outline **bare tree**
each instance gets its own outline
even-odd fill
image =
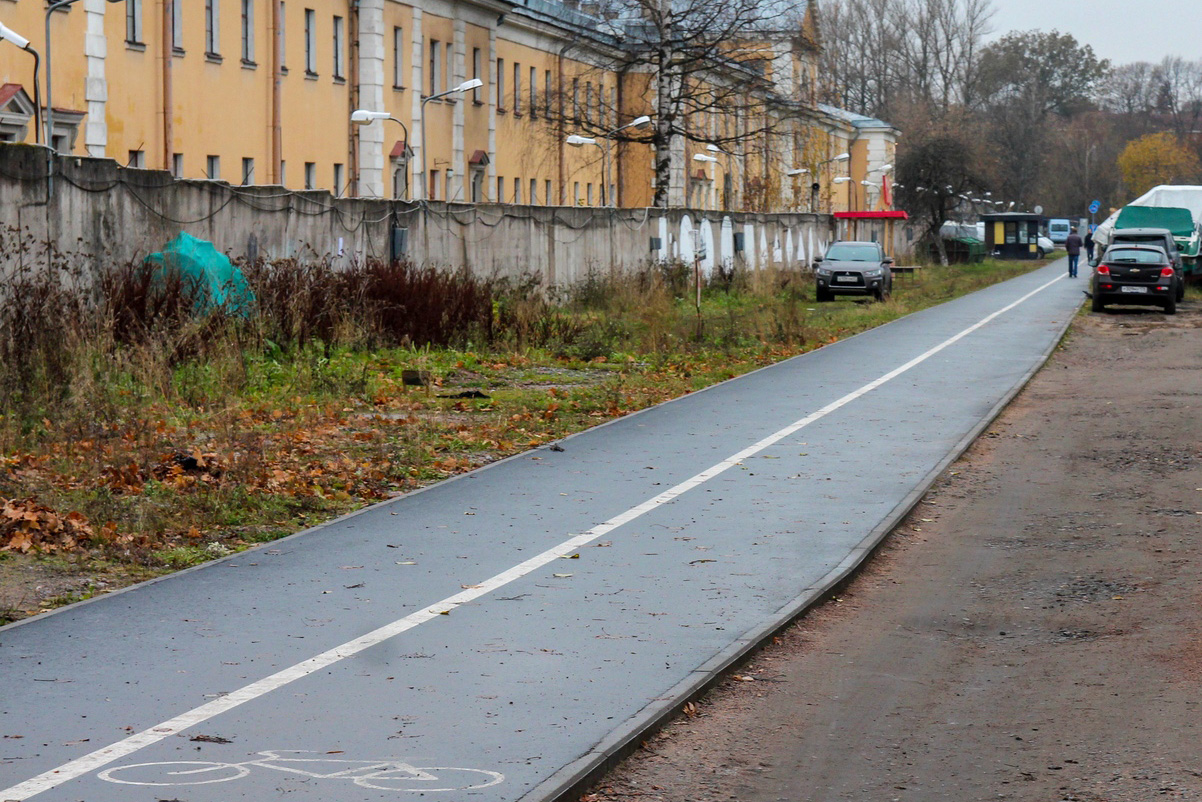
[[[600,114],[580,115],[580,104],[567,87],[560,87],[559,114],[577,130],[620,140],[650,143],[654,150],[654,206],[683,202],[671,190],[683,187],[683,141],[711,144],[737,155],[780,127],[785,99],[776,90],[770,73],[777,54],[773,43],[802,34],[800,30],[780,31],[781,11],[770,0],[604,0],[594,9],[601,22],[578,47],[580,58],[594,63],[597,73],[619,74],[628,88],[645,81],[651,124],[649,131],[630,129],[614,134],[619,126],[615,98],[599,98]]]
[[[828,82],[824,96],[827,102],[864,114],[889,118],[902,105],[920,104],[936,112],[976,103],[978,55],[989,32],[993,9],[991,0],[836,0],[825,7],[824,16],[827,37],[823,63]]]

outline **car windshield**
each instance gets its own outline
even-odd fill
[[[825,258],[830,261],[880,261],[879,252],[876,245],[847,243],[836,243],[830,247]]]
[[[1117,263],[1148,264],[1161,264],[1165,262],[1165,258],[1161,252],[1143,249],[1113,249],[1105,256],[1105,261]]]

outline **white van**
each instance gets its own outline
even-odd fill
[[[1048,236],[1054,243],[1063,244],[1069,235],[1071,230],[1071,222],[1067,219],[1050,219],[1048,223]]]

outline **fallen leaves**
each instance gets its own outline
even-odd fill
[[[3,499],[3,504],[0,508],[0,551],[18,551],[24,553],[34,550],[49,553],[74,550],[81,542],[91,540],[95,534],[87,518],[78,512],[71,512],[64,515],[32,499]]]

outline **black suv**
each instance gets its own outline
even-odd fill
[[[1163,306],[1165,314],[1176,314],[1178,275],[1163,247],[1145,244],[1119,244],[1109,246],[1095,267],[1091,282],[1092,295],[1091,310],[1101,312],[1105,305],[1113,303]]]
[[[1126,228],[1113,231],[1107,247],[1114,247],[1121,244],[1153,245],[1162,248],[1167,255],[1174,269],[1175,277],[1175,299],[1180,302],[1184,297],[1184,278],[1181,257],[1176,245],[1172,232],[1163,228]]]
[[[831,244],[824,257],[815,257],[814,268],[816,280],[816,300],[820,302],[832,300],[834,295],[869,295],[881,302],[891,293],[893,259],[885,255],[882,246],[875,242],[840,241]]]

